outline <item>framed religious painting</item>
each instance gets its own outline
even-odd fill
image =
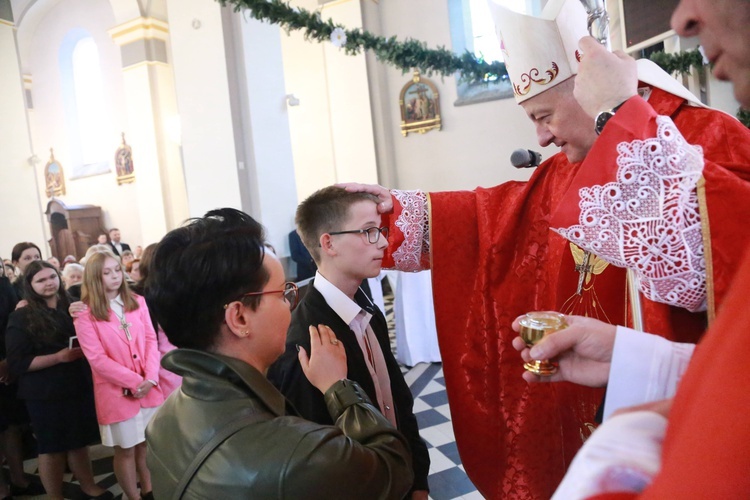
[[[50,147],[50,158],[45,167],[44,174],[46,189],[46,193],[49,198],[66,194],[64,170],[62,166],[54,157],[53,149]]]
[[[442,130],[439,100],[439,94],[436,86],[429,80],[421,77],[419,71],[414,71],[412,80],[402,87],[399,99],[399,104],[401,112],[401,132],[405,137],[411,132],[423,134],[433,129]]]
[[[122,134],[122,143],[115,153],[115,162],[117,177],[117,181],[118,185],[135,182],[135,178],[131,147],[126,143],[124,131]]]

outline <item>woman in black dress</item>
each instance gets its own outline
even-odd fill
[[[67,312],[68,302],[57,270],[47,261],[34,261],[25,268],[22,285],[28,305],[11,314],[6,333],[7,358],[10,372],[19,377],[18,397],[25,401],[38,442],[40,477],[50,499],[63,499],[62,487],[66,461],[80,484],[84,495],[95,498],[112,498],[111,494],[95,484],[87,446],[98,441],[99,435],[94,406],[91,372],[80,348],[69,348],[69,339],[76,334],[73,323]]]

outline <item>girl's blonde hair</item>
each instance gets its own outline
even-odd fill
[[[107,258],[112,258],[117,261],[119,266],[119,261],[111,251],[100,251],[92,254],[87,260],[85,267],[82,287],[81,300],[89,307],[94,318],[101,321],[109,321],[109,301],[106,296],[102,281],[102,274],[104,263]],[[123,273],[123,278],[122,283],[118,291],[124,305],[124,310],[127,312],[138,309],[138,304],[128,286]]]

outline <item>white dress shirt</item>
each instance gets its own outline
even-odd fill
[[[367,367],[375,387],[378,406],[385,417],[396,427],[396,421],[389,375],[381,347],[369,323],[372,315],[355,302],[329,281],[317,271],[314,279],[313,285],[321,294],[331,308],[350,328],[354,334],[363,353]]]

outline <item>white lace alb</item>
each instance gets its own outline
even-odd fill
[[[427,202],[427,196],[424,192],[417,190],[404,191],[400,190],[391,190],[391,193],[402,206],[402,211],[394,224],[404,234],[404,241],[392,255],[394,260],[395,269],[408,272],[415,272],[425,269],[422,263],[424,254],[429,254],[429,233],[428,226],[429,222]]]
[[[685,308],[691,311],[706,310],[706,268],[696,185],[702,174],[704,162],[701,148],[687,143],[670,118],[657,116],[657,138],[618,143],[617,172],[615,182],[580,189],[580,224],[554,230],[568,240],[615,265],[634,270],[638,276],[640,290],[650,300]]]

